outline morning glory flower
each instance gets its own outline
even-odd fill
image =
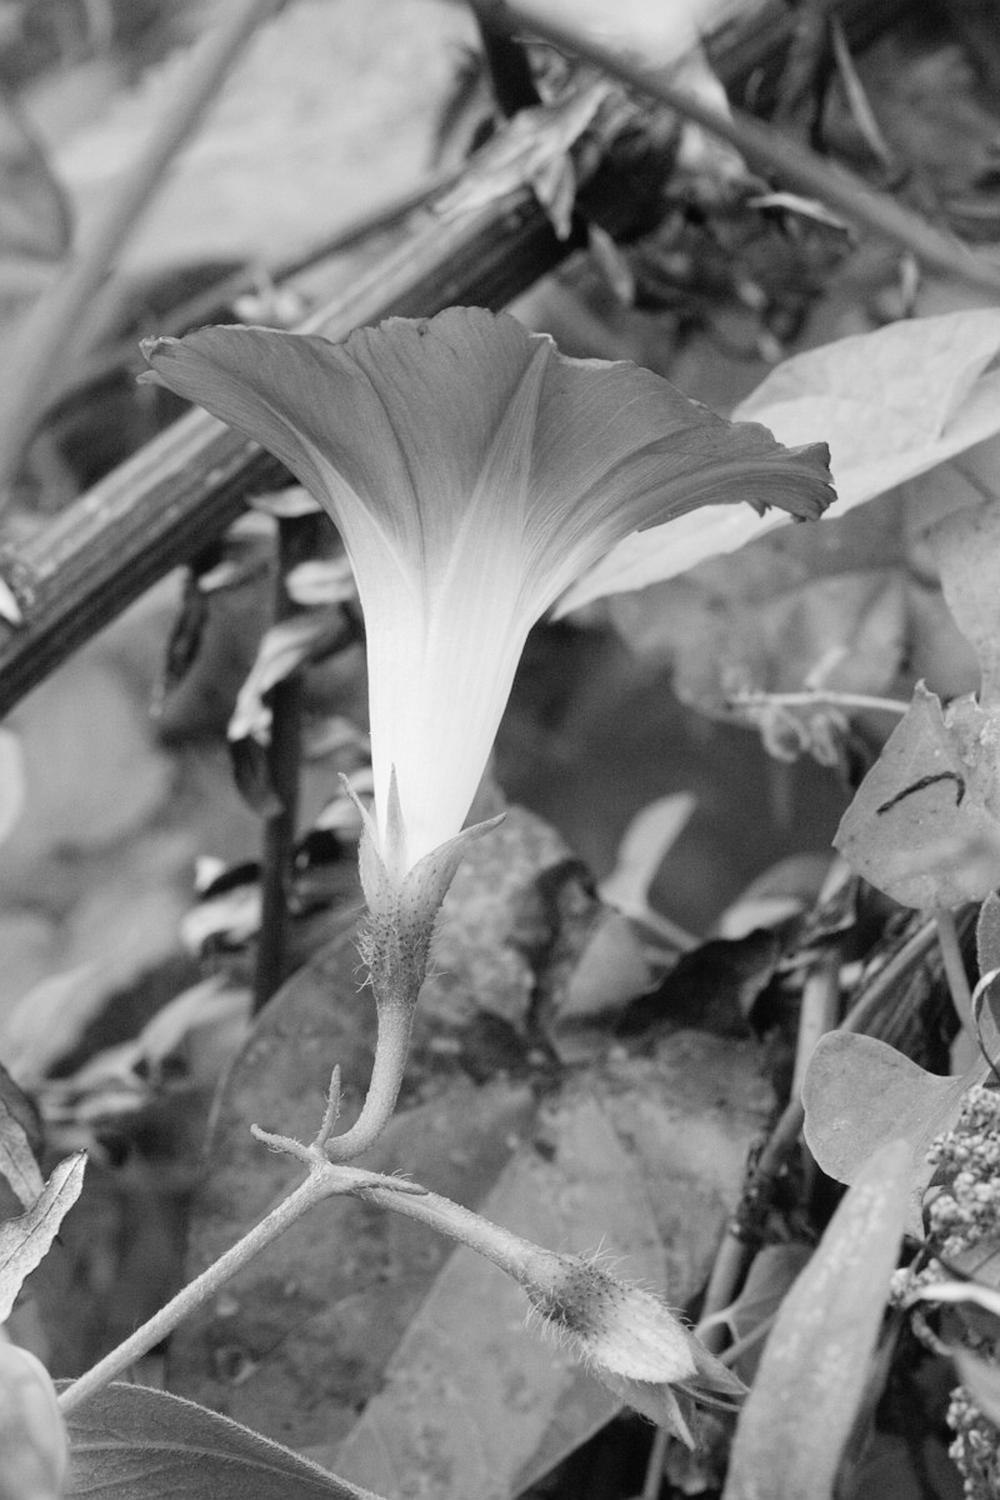
[[[662,378],[629,363],[566,358],[547,336],[530,333],[512,317],[476,308],[451,308],[428,320],[397,319],[353,333],[344,343],[259,328],[209,327],[180,339],[153,339],[143,347],[157,379],[271,450],[328,511],[341,532],[355,575],[367,631],[374,808],[368,839],[366,894],[400,888],[411,869],[457,837],[477,791],[529,629],[572,582],[626,535],[708,504],[746,500],[759,511],[772,504],[805,519],[819,516],[833,497],[824,446],[784,449],[761,425],[732,425],[681,394]]]

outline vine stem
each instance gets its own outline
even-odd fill
[[[206,1302],[238,1271],[281,1235],[287,1228],[318,1202],[344,1189],[342,1173],[335,1177],[320,1163],[300,1185],[234,1245],[179,1292],[144,1324],[59,1395],[59,1405],[64,1414],[74,1410],[116,1378],[170,1334],[183,1320]]]
[[[330,1161],[347,1162],[357,1157],[374,1145],[392,1118],[404,1077],[415,1010],[415,1001],[400,1000],[377,1003],[377,1037],[371,1075],[361,1113],[353,1125],[341,1135],[332,1136],[324,1142],[324,1149]]]
[[[414,1219],[477,1251],[523,1284],[535,1272],[541,1274],[559,1257],[468,1209],[413,1182],[341,1165],[325,1159],[320,1144],[336,1110],[337,1078],[331,1083],[331,1101],[317,1142],[310,1148],[296,1141],[254,1130],[259,1140],[309,1166],[308,1177],[251,1230],[123,1342],[60,1393],[58,1401],[64,1415],[79,1407],[122,1374],[137,1360],[166,1338],[184,1319],[199,1308],[239,1271],[308,1211],[327,1197],[352,1194]]]
[[[843,692],[817,690],[796,692],[757,692],[749,691],[733,694],[729,701],[736,707],[780,706],[785,707],[808,707],[820,704],[863,711],[875,711],[901,716],[908,711],[910,704],[896,699]]]
[[[218,95],[219,84],[261,21],[278,8],[282,0],[235,0],[221,22],[195,46],[187,74],[135,164],[94,227],[83,247],[71,258],[63,274],[27,314],[8,350],[5,366],[8,378],[0,383],[0,489],[10,483],[42,412],[57,368],[65,361],[67,350],[118,251],[148,203],[169,164]]]

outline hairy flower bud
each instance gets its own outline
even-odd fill
[[[566,1343],[592,1374],[623,1401],[692,1446],[690,1402],[698,1401],[732,1407],[746,1394],[743,1384],[707,1351],[658,1296],[610,1274],[590,1259],[538,1250],[530,1277],[521,1281],[545,1332]]]

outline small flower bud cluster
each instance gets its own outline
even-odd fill
[[[1000,1493],[1000,1430],[982,1412],[963,1385],[952,1390],[947,1416],[948,1425],[956,1434],[948,1453],[963,1477],[963,1493],[967,1500],[996,1500]]]
[[[944,1260],[954,1259],[984,1239],[1000,1234],[1000,1091],[979,1086],[969,1091],[954,1129],[936,1138],[928,1152],[928,1162],[938,1169],[946,1184],[930,1204],[927,1213],[929,1239]],[[963,1478],[965,1500],[997,1500],[1000,1495],[1000,1429],[980,1408],[964,1385],[953,1389],[946,1420],[956,1436],[948,1451]],[[945,1279],[946,1271],[934,1260],[919,1276],[920,1281]],[[981,1343],[976,1352],[995,1359],[996,1351]]]
[[[948,1185],[930,1203],[928,1211],[928,1230],[938,1254],[946,1259],[954,1258],[1000,1228],[1000,1091],[978,1087],[969,1091],[954,1130],[937,1137],[928,1151],[927,1161],[938,1168]]]

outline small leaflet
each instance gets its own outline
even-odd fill
[[[0,1173],[4,1176],[24,1209],[30,1209],[44,1191],[44,1181],[24,1129],[4,1101],[0,1098]]]
[[[58,1164],[32,1206],[22,1215],[0,1225],[0,1323],[8,1318],[25,1279],[40,1263],[51,1246],[65,1215],[75,1202],[81,1191],[86,1160],[85,1152],[78,1152]]]

